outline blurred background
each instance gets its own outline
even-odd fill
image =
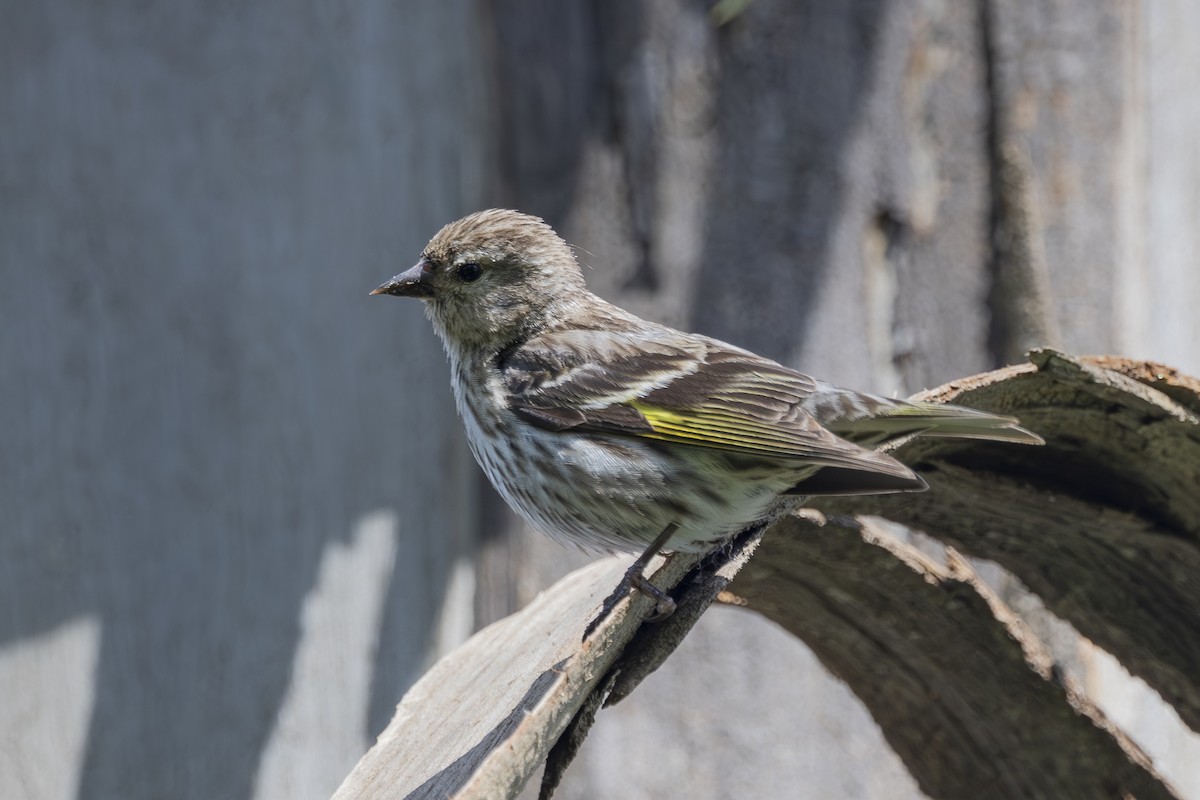
[[[439,225],[475,209],[503,204],[543,216],[579,248],[593,290],[654,320],[720,337],[847,386],[901,395],[1018,360],[1032,345],[1149,358],[1200,375],[1200,93],[1200,6],[1190,0],[805,0],[302,2],[141,4],[54,0],[0,5],[0,488],[0,798],[322,798],[330,795],[388,720],[399,697],[437,657],[590,558],[523,530],[482,482],[455,419],[443,354],[418,306],[366,293],[411,263]],[[632,700],[603,714],[557,797],[923,797],[862,706],[798,641],[756,616],[716,608]],[[1074,654],[1070,667],[1187,796],[1200,797],[1200,744],[1147,690],[1043,615],[1040,629]]]

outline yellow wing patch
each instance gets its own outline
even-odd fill
[[[703,407],[683,410],[674,410],[648,405],[638,401],[630,401],[629,405],[641,413],[654,431],[640,434],[650,438],[751,454],[757,454],[777,458],[825,460],[830,454],[828,444],[817,431],[782,427],[744,417],[740,417],[721,410]]]

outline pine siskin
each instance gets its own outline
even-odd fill
[[[1037,444],[1043,441],[1010,418],[950,405],[904,402],[841,389],[729,344],[640,319],[588,292],[572,249],[541,219],[509,210],[487,210],[446,225],[430,241],[416,265],[371,292],[420,298],[449,356],[455,397],[473,454],[497,490],[520,515],[540,530],[595,550],[645,551],[631,569],[630,581],[660,598],[660,609],[669,614],[671,603],[644,580],[641,569],[658,550],[697,551],[773,516],[805,496],[921,491],[927,484],[898,460],[870,448],[913,435],[963,437]]]

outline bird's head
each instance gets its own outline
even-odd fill
[[[475,213],[444,226],[425,247],[416,265],[370,292],[422,299],[438,333],[449,347],[477,348],[504,347],[569,312],[587,290],[572,249],[541,219],[514,211],[493,209]]]

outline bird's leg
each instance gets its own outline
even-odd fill
[[[623,583],[627,583],[633,589],[656,600],[655,613],[647,621],[656,622],[666,619],[675,611],[676,605],[673,599],[664,591],[655,585],[644,575],[644,571],[650,562],[670,540],[679,527],[676,523],[670,523],[638,558],[627,569]]]
[[[654,585],[642,573],[655,555],[665,546],[678,528],[675,523],[671,523],[662,531],[645,551],[630,565],[621,581],[603,603],[599,613],[585,628],[582,640],[586,641],[599,626],[611,613],[618,603],[627,596],[631,588],[655,599],[655,612],[645,621],[656,622],[664,620],[675,611],[676,605],[674,601],[666,592]]]

